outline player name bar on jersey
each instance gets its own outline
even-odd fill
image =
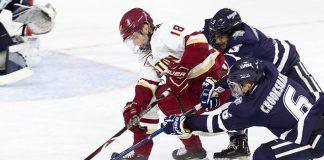
[[[279,73],[278,79],[276,81],[274,86],[267,97],[266,98],[262,104],[260,108],[264,113],[268,114],[272,110],[274,105],[276,105],[277,101],[279,100],[281,96],[284,91],[285,86],[286,87],[288,79],[287,77]]]

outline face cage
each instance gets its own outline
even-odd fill
[[[231,91],[232,96],[236,98],[239,98],[243,96],[244,95],[242,87],[243,86],[235,82],[233,82],[229,80],[227,82],[229,87]]]
[[[146,54],[150,52],[151,51],[151,47],[149,41],[149,37],[141,32],[142,31],[137,31],[135,32],[130,36],[126,38],[125,38],[123,42],[136,54],[142,54],[142,53]],[[142,38],[144,38],[146,42],[144,42],[145,44],[141,46],[134,43],[134,33],[139,33],[137,34],[144,37]]]

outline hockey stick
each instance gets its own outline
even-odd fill
[[[152,139],[156,136],[163,132],[165,127],[166,126],[162,126],[161,128],[154,132],[150,135],[144,139],[128,148],[119,154],[117,153],[113,153],[112,155],[112,159],[110,160],[117,160],[130,152],[135,149],[141,146],[147,142],[148,141]],[[182,115],[187,116],[195,112],[196,111],[200,110],[202,108],[200,104],[196,105],[196,106],[185,113]]]
[[[169,92],[169,88],[168,90],[164,91],[160,97],[149,105],[146,109],[142,111],[139,115],[134,118],[125,126],[117,133],[107,141],[98,148],[87,157],[86,156],[85,160],[90,160],[105,148],[110,144],[117,138],[125,132],[126,130],[130,128],[134,125],[138,124],[141,117],[142,117],[158,104],[162,99],[168,95],[170,91]]]

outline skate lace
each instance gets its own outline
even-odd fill
[[[177,154],[178,156],[183,155],[187,153],[187,150],[184,148],[182,147],[178,149]]]
[[[125,158],[133,158],[135,156],[135,152],[133,151],[130,152],[124,156],[122,157]]]
[[[222,150],[223,151],[231,150],[232,149],[236,150],[237,149],[237,145],[236,147],[235,142],[234,143],[232,142],[231,141],[229,145],[228,145],[226,149]]]

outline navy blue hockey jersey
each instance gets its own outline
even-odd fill
[[[218,132],[236,130],[240,130],[254,126],[262,126],[267,128],[274,134],[282,139],[301,144],[306,144],[312,131],[317,119],[320,115],[324,107],[318,106],[311,104],[311,95],[301,86],[295,82],[277,71],[276,66],[268,62],[263,61],[264,64],[265,76],[254,89],[249,96],[244,96],[232,102],[227,103],[228,107],[222,111],[220,115],[191,116],[187,118],[186,122],[191,130],[198,130],[208,132]]]
[[[293,45],[287,41],[280,41],[277,39],[273,39],[267,36],[260,31],[242,22],[242,30],[237,31],[229,38],[228,47],[223,51],[225,55],[225,59],[229,66],[232,66],[232,64],[243,57],[254,57],[266,61],[271,62],[276,65],[279,71],[284,74],[288,71],[288,68],[292,66],[295,62],[299,60],[298,54],[294,45]],[[209,33],[209,26],[210,19],[205,19],[205,25],[203,29],[204,34],[207,38],[210,44]]]

